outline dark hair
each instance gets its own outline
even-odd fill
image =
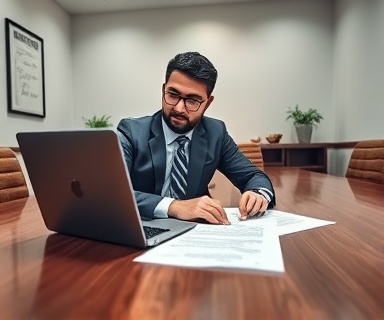
[[[178,70],[184,73],[192,78],[205,84],[207,88],[207,93],[209,97],[214,89],[218,74],[217,71],[211,62],[204,56],[197,52],[188,52],[184,53],[177,54],[174,58],[169,61],[166,72],[165,82],[167,83],[169,79],[172,72]]]

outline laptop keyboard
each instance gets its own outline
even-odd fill
[[[162,228],[152,227],[144,226],[144,232],[147,239],[151,238],[158,235],[168,231],[170,231],[170,229],[166,229]]]

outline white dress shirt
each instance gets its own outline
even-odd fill
[[[176,199],[170,197],[170,174],[172,166],[173,159],[176,151],[179,145],[176,141],[177,138],[182,135],[188,137],[188,140],[185,145],[185,151],[188,162],[189,162],[189,145],[191,141],[194,128],[186,134],[178,134],[174,132],[168,127],[163,118],[162,119],[162,125],[166,146],[166,167],[164,183],[161,194],[164,198],[159,202],[154,211],[154,218],[167,218],[168,216],[167,212],[171,202]]]

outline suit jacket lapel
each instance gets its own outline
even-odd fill
[[[149,141],[149,145],[151,154],[154,171],[155,181],[155,194],[161,194],[162,189],[164,182],[165,173],[166,167],[166,159],[165,140],[161,122],[161,112],[159,112],[154,115],[154,119],[151,125],[152,136]]]
[[[195,127],[192,138],[189,154],[189,163],[187,183],[187,198],[195,197],[201,187],[201,178],[204,166],[206,160],[207,148],[207,140],[204,135],[205,135],[205,130],[201,124],[200,124]]]

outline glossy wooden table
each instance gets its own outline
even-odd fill
[[[268,168],[268,172],[274,183],[278,199],[277,209],[309,216],[338,221],[336,224],[280,237],[286,272],[280,275],[268,275],[256,272],[217,271],[139,264],[132,261],[141,251],[120,246],[50,233],[44,226],[35,198],[0,205],[0,319],[7,319],[245,319],[384,319],[384,186],[344,179],[303,170]]]

